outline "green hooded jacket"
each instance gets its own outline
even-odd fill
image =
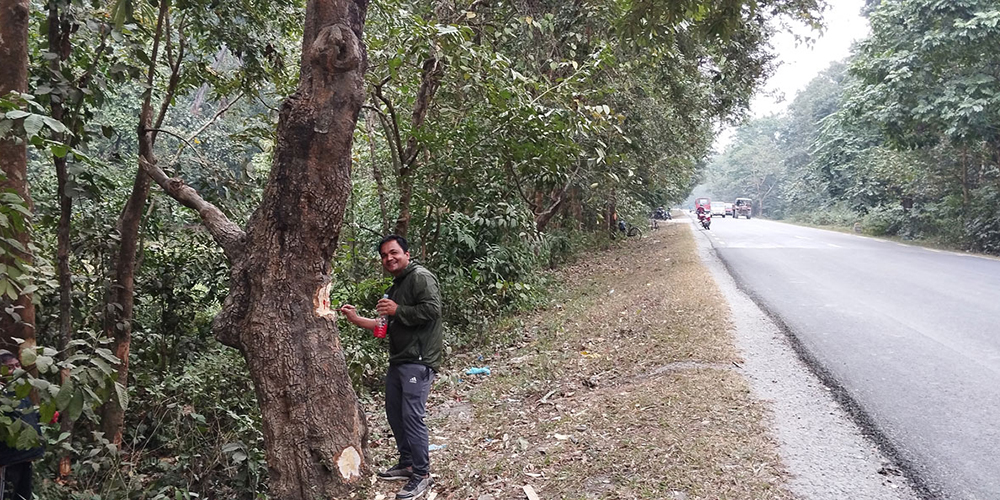
[[[441,313],[442,304],[437,278],[427,269],[411,262],[399,276],[394,277],[394,282],[387,292],[390,299],[397,303],[396,313],[389,318],[388,330],[390,365],[409,363],[423,364],[438,372],[442,360],[443,340]]]

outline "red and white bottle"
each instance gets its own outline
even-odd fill
[[[388,319],[386,315],[380,315],[376,320],[376,325],[373,331],[373,335],[377,338],[381,339],[386,337],[387,331]],[[384,294],[382,298],[387,299],[389,298],[388,294]]]

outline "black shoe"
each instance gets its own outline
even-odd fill
[[[429,474],[424,476],[412,475],[406,485],[400,490],[396,494],[395,498],[405,500],[414,500],[418,498],[429,490],[433,484],[433,480]]]
[[[377,474],[379,478],[384,480],[399,481],[410,479],[413,474],[411,466],[402,466],[397,464],[397,465],[383,472]]]

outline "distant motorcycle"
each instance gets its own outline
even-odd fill
[[[711,218],[711,212],[700,207],[699,206],[697,214],[698,219],[704,229],[710,230]]]

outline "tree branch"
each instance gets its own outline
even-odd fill
[[[394,168],[398,176],[401,168],[401,162],[399,156],[399,149],[395,143],[392,134],[393,130],[388,117],[378,108],[371,106],[363,106],[363,108],[374,111],[378,116],[383,128],[389,147],[390,154]]]
[[[419,143],[416,136],[417,131],[422,127],[434,96],[440,85],[440,81],[444,73],[444,63],[439,59],[435,57],[425,60],[422,66],[421,84],[418,90],[414,107],[411,116],[411,127],[405,151],[401,153],[401,162],[407,170],[413,165],[419,152]]]
[[[375,95],[382,103],[386,105],[389,115],[391,127],[393,145],[397,150],[396,155],[399,159],[398,169],[401,171],[403,167],[403,154],[402,143],[398,125],[398,120],[395,109],[390,100],[385,97],[382,92],[382,88],[389,80],[388,76],[375,86],[374,91]]]
[[[534,215],[536,213],[537,207],[524,192],[520,179],[513,168],[511,160],[506,160],[504,165],[510,174],[512,179],[514,180],[515,186],[518,193],[528,206]]]
[[[536,222],[536,230],[540,232],[542,231],[561,206],[565,198],[565,195],[582,166],[580,162],[577,162],[577,167],[568,177],[566,182],[557,194],[550,195],[550,199],[554,202],[547,209],[542,212],[537,214],[535,218]]]
[[[152,130],[156,130],[161,127],[173,96],[179,82],[179,68],[184,56],[185,42],[184,38],[179,35],[179,44],[177,58],[171,61],[171,48],[169,24],[169,16],[167,19],[167,35],[166,45],[168,58],[168,62],[172,62],[171,67],[171,74],[168,83],[167,90],[161,103],[160,110]],[[151,141],[155,143],[156,137],[155,131]]]
[[[183,205],[198,212],[204,225],[217,243],[221,246],[224,252],[231,263],[238,261],[245,251],[245,232],[236,224],[231,221],[218,207],[203,199],[195,189],[187,185],[179,178],[169,178],[163,170],[154,163],[151,163],[144,158],[140,157],[139,162],[144,171],[169,195]]]
[[[215,112],[213,116],[194,132],[190,134],[186,140],[168,131],[164,130],[162,131],[179,138],[185,144],[193,149],[197,153],[198,151],[191,143],[195,138],[203,132],[218,119],[236,103],[242,98],[244,94],[239,94],[232,100]],[[170,163],[172,165],[176,164],[184,147],[180,147]]]
[[[167,129],[155,128],[146,129],[146,130],[155,134],[162,132],[175,138],[181,141],[193,150],[199,157],[199,159],[203,165],[210,165],[210,164],[193,145],[190,141],[194,139],[194,137],[189,138],[185,138],[178,134]],[[176,164],[180,152],[178,152],[171,164],[172,165]]]

